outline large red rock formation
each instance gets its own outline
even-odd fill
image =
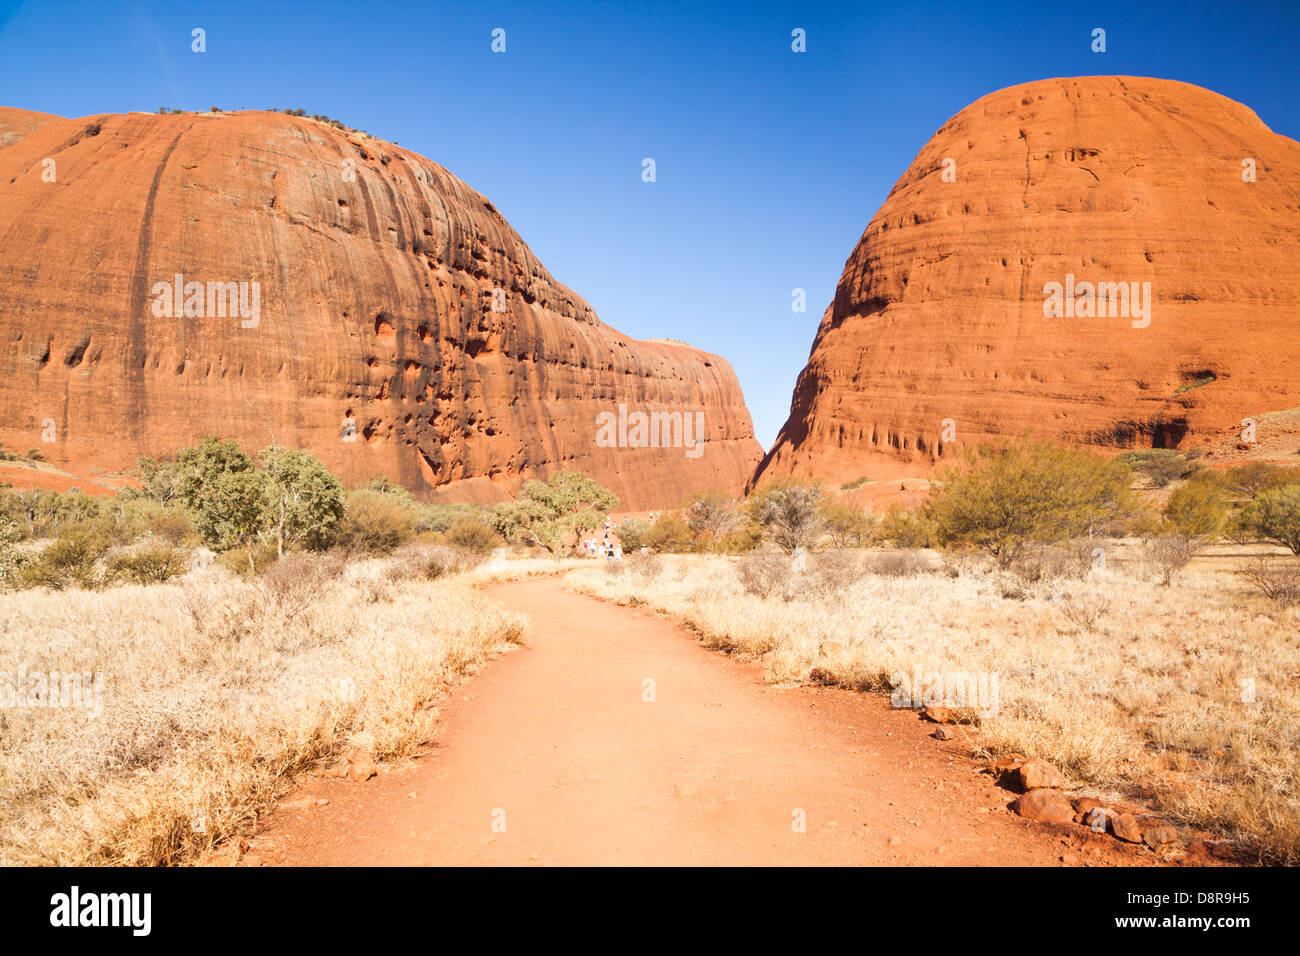
[[[682,344],[634,341],[600,322],[585,301],[552,278],[491,203],[441,167],[403,148],[325,123],[268,112],[94,116],[73,120],[5,108],[0,118],[0,442],[11,451],[39,447],[54,464],[86,474],[129,467],[138,455],[163,455],[210,432],[235,437],[254,450],[272,441],[310,449],[350,483],[383,474],[426,496],[490,501],[505,498],[525,478],[562,468],[586,471],[616,492],[626,507],[663,507],[703,488],[739,489],[761,456],[736,378],[724,360]],[[703,413],[705,448],[599,447],[596,416],[621,404],[633,412]],[[169,308],[166,285],[203,283],[192,310]],[[244,283],[248,317],[222,306],[226,283]],[[208,283],[224,284],[210,300]]]
[[[1259,441],[1266,442],[1268,413],[1300,406],[1300,144],[1272,132],[1249,108],[1202,88],[1165,80],[1125,77],[1085,77],[1039,81],[988,94],[939,129],[895,186],[849,258],[794,394],[791,415],[758,473],[815,475],[837,480],[923,474],[958,447],[1033,431],[1039,435],[1110,448],[1216,446],[1249,416],[1261,419]],[[1152,314],[1091,317],[1079,310],[1045,316],[1048,283],[1151,283]],[[1242,178],[1250,160],[1256,182]]]

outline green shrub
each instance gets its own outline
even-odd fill
[[[490,513],[474,505],[461,503],[450,503],[448,504],[436,504],[423,507],[418,527],[419,532],[428,531],[444,533],[460,518],[481,516],[490,521]]]
[[[189,542],[195,538],[193,527],[188,515],[181,508],[169,508],[149,518],[144,525],[144,531],[174,546],[180,546]]]
[[[761,544],[763,536],[763,529],[746,518],[740,525],[733,530],[717,545],[717,549],[729,554],[741,554],[751,552]]]
[[[1136,449],[1117,456],[1116,461],[1123,463],[1148,479],[1154,488],[1164,488],[1174,481],[1183,479],[1189,474],[1194,466],[1174,449]]]
[[[695,538],[686,522],[674,511],[661,516],[650,527],[643,539],[644,546],[657,553],[687,553],[694,550]]]
[[[1286,468],[1265,462],[1248,462],[1228,469],[1224,476],[1228,489],[1239,496],[1253,500],[1266,491],[1300,481],[1300,470]]]
[[[1216,483],[1211,481],[1189,481],[1172,492],[1166,505],[1165,515],[1172,527],[1182,534],[1193,538],[1212,539],[1220,534],[1227,518],[1227,505]]]
[[[837,548],[861,547],[867,544],[873,536],[873,524],[868,514],[862,508],[828,499],[822,506],[821,511],[824,527]]]
[[[279,560],[274,542],[266,540],[255,541],[251,549],[252,569],[250,574],[249,549],[233,549],[217,554],[216,563],[237,575],[248,577],[262,574]]]
[[[1300,484],[1289,484],[1262,492],[1242,510],[1241,519],[1243,526],[1261,538],[1286,547],[1300,556]]]
[[[389,553],[414,538],[418,517],[417,513],[402,496],[390,492],[364,489],[351,492],[347,497],[344,516],[338,536],[338,544],[349,551],[376,554]]]
[[[616,530],[622,549],[626,552],[634,552],[646,545],[646,537],[651,527],[650,522],[638,519],[627,519],[617,526]]]
[[[965,542],[989,553],[1005,568],[1029,542],[1051,543],[1109,533],[1120,526],[1135,508],[1129,487],[1132,473],[1124,463],[1030,439],[1023,439],[1007,447],[988,451],[980,459],[969,459],[965,472],[948,471],[927,510],[940,543]]]
[[[20,587],[48,587],[57,591],[72,587],[93,588],[102,584],[96,573],[96,564],[111,547],[111,541],[100,523],[87,522],[82,524],[65,525],[54,540],[30,562],[19,570],[17,580]]]
[[[896,548],[907,549],[932,548],[934,541],[934,527],[924,511],[916,511],[910,510],[900,503],[895,503],[887,510],[882,518],[878,532],[880,539]]]
[[[16,546],[21,537],[16,523],[0,521],[0,591],[13,586],[27,560],[25,556]]]

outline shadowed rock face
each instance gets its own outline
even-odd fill
[[[960,112],[937,132],[896,185],[851,254],[794,392],[791,415],[757,476],[793,473],[835,479],[923,474],[958,448],[1025,432],[1108,448],[1193,446],[1224,439],[1245,418],[1300,405],[1300,146],[1270,131],[1249,108],[1204,89],[1179,82],[1131,77],[1086,77],[1040,81],[992,93]],[[1066,283],[1151,283],[1149,325],[1136,315],[1094,316],[1044,314],[1047,283]],[[1257,182],[1242,182],[1245,159],[1253,159]]]
[[[560,469],[584,470],[615,491],[625,508],[671,506],[693,491],[716,488],[738,491],[761,456],[735,375],[724,360],[686,345],[632,340],[600,322],[585,301],[552,278],[490,202],[441,167],[397,146],[304,118],[266,112],[199,115],[104,115],[73,120],[2,108],[0,128],[0,441],[9,450],[39,447],[48,459],[84,475],[130,467],[137,455],[163,455],[210,432],[237,438],[252,450],[275,441],[310,449],[349,483],[383,474],[432,499],[503,500],[525,479]],[[600,447],[595,417],[621,405],[642,412],[703,413],[704,448]],[[166,289],[183,275],[181,309]],[[243,286],[245,314],[223,300],[238,300]]]

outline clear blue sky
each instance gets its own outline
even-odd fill
[[[398,142],[439,162],[491,199],[555,276],[587,299],[604,321],[637,338],[674,337],[725,356],[737,370],[761,443],[770,446],[788,411],[791,392],[846,258],[889,190],[933,132],[966,104],[995,89],[1047,77],[1100,74],[1148,75],[1194,82],[1247,104],[1277,132],[1300,140],[1300,2],[990,4],[981,8],[935,3],[681,3],[461,2],[139,2],[0,3],[0,103],[69,116],[130,110],[301,107]],[[1107,29],[1107,53],[1090,52],[1092,28]],[[797,26],[807,31],[807,53],[792,53],[790,35]],[[190,52],[193,27],[207,30],[207,53]],[[807,312],[791,312],[791,289],[807,289]],[[491,30],[506,29],[506,54],[491,53]],[[641,182],[642,158],[657,162],[657,183]]]

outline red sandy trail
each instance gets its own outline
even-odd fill
[[[527,646],[501,657],[452,692],[431,748],[364,784],[314,777],[276,809],[243,861],[253,865],[1038,865],[1139,863],[1140,855],[1104,837],[1074,836],[1015,817],[1005,809],[1014,796],[977,771],[961,739],[940,744],[914,713],[892,710],[883,697],[826,688],[774,688],[763,683],[761,669],[720,655],[661,617],[566,592],[555,579],[532,580],[490,587],[488,595],[530,616],[533,626]],[[654,702],[644,701],[646,678],[654,681]]]

